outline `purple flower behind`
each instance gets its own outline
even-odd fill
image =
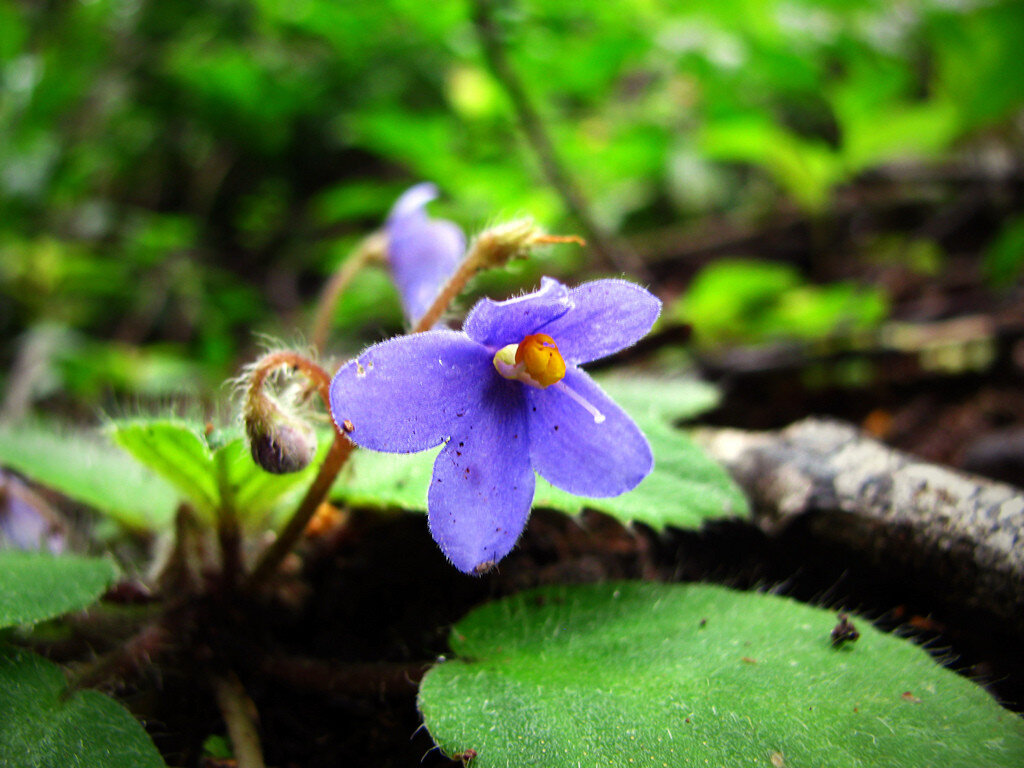
[[[400,293],[404,314],[412,325],[425,314],[440,289],[455,270],[465,251],[466,239],[460,228],[452,222],[429,218],[424,207],[438,196],[438,189],[431,183],[421,183],[409,189],[399,197],[392,208],[385,225],[388,241],[387,252],[392,274]]]
[[[0,471],[0,529],[0,549],[9,548],[27,550],[46,549],[55,555],[64,551],[66,543],[65,533],[53,513],[47,510],[44,502],[13,476]]]
[[[554,485],[574,494],[596,497],[616,496],[635,487],[652,470],[653,458],[647,440],[633,422],[578,366],[632,345],[646,334],[660,312],[660,302],[643,288],[621,280],[599,280],[571,289],[545,277],[538,291],[503,302],[481,300],[469,313],[462,332],[439,330],[392,339],[373,346],[338,371],[330,388],[331,411],[337,423],[351,425],[350,437],[360,446],[386,452],[415,452],[446,444],[436,458],[428,498],[428,519],[432,535],[455,566],[465,573],[483,573],[511,550],[525,526],[534,495],[534,470]]]

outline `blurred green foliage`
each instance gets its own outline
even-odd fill
[[[89,400],[109,391],[136,391],[148,375],[129,372],[132,359],[162,366],[157,393],[206,387],[231,371],[255,330],[292,334],[322,283],[360,236],[377,226],[394,197],[413,180],[433,179],[449,196],[437,212],[471,227],[526,211],[555,228],[566,213],[519,134],[506,89],[488,72],[471,20],[473,2],[392,0],[371,4],[332,0],[219,0],[213,3],[143,0],[31,3],[0,0],[0,335],[16,340],[43,321],[113,346],[104,352],[84,341],[65,357],[54,385]],[[548,125],[562,159],[588,194],[600,224],[623,235],[713,211],[772,211],[782,195],[812,213],[827,211],[834,189],[866,170],[897,159],[938,157],[981,133],[1005,131],[1024,102],[1024,68],[1019,66],[1024,3],[974,0],[723,0],[714,3],[617,0],[578,6],[550,0],[495,3],[510,58]],[[339,318],[372,336],[397,328],[400,320],[388,281],[370,276],[339,310]],[[0,369],[10,369],[17,347],[0,348]],[[997,245],[992,268],[1003,276],[1008,258]],[[831,324],[810,316],[804,334]],[[169,357],[193,361],[174,368],[160,363]],[[574,261],[544,265],[565,272]]]
[[[822,286],[807,285],[792,265],[744,260],[722,259],[704,269],[694,280],[688,292],[670,311],[673,318],[692,325],[697,343],[704,347],[778,340],[809,340],[873,329],[887,316],[886,296],[876,288],[839,283]]]

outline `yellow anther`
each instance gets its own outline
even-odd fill
[[[545,334],[533,334],[525,337],[516,350],[515,361],[517,365],[523,365],[525,371],[541,388],[545,388],[561,380],[565,376],[566,368],[564,361],[553,339]]]
[[[545,334],[533,334],[525,337],[518,345],[510,344],[498,351],[494,358],[494,366],[501,376],[508,379],[517,380],[534,387],[544,389],[560,381],[565,377],[566,366],[553,339]]]

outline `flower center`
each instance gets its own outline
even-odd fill
[[[565,376],[566,368],[565,363],[554,340],[546,334],[533,334],[525,337],[518,345],[510,344],[498,351],[494,356],[493,363],[499,374],[506,379],[517,380],[534,387],[543,389],[560,381]]]
[[[605,421],[605,416],[592,404],[562,381],[566,372],[566,365],[553,339],[545,334],[532,334],[527,336],[518,344],[509,344],[496,352],[493,359],[493,364],[499,375],[507,379],[516,380],[533,387],[543,389],[554,385],[591,414],[595,422],[600,424]]]

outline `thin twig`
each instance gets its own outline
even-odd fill
[[[613,242],[612,238],[596,221],[591,212],[589,204],[575,180],[559,158],[552,141],[539,114],[506,54],[500,31],[494,17],[494,0],[473,0],[473,19],[487,62],[495,76],[507,92],[528,140],[536,155],[549,182],[562,198],[570,212],[583,228],[587,239],[609,267],[632,274],[642,279],[649,280],[646,269],[636,254],[623,244]]]
[[[258,713],[253,702],[246,692],[242,684],[234,674],[225,677],[215,676],[212,680],[218,705],[227,728],[238,768],[265,768],[265,764],[257,728]]]
[[[317,352],[323,352],[326,345],[334,310],[338,301],[360,270],[370,262],[383,257],[386,251],[387,238],[383,232],[375,232],[362,240],[354,254],[344,261],[325,287],[318,302],[311,333],[312,343]]]

